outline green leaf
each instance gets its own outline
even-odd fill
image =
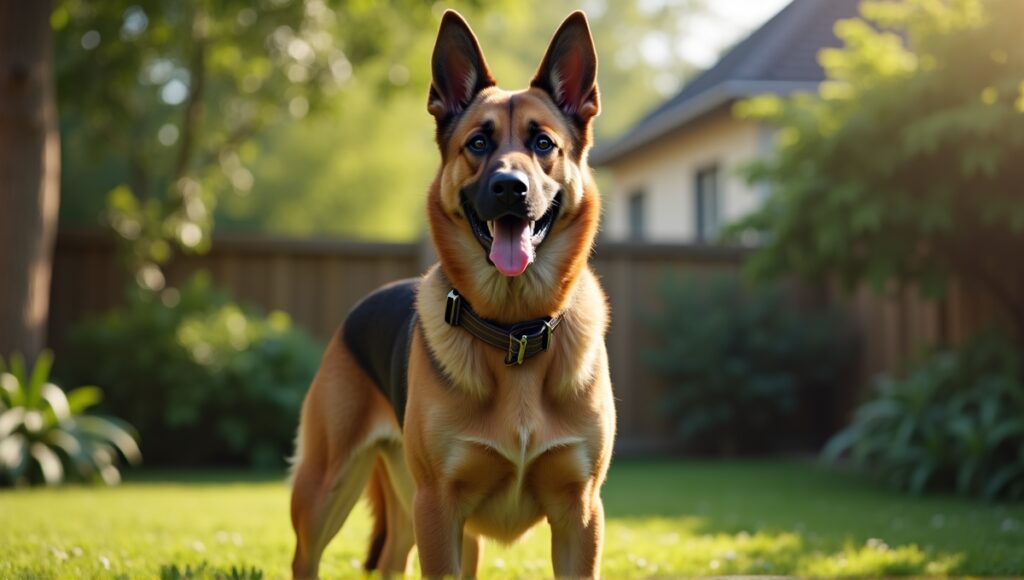
[[[0,413],[0,442],[23,426],[26,410],[22,407],[16,407]]]
[[[28,439],[23,435],[19,433],[5,438],[0,438],[0,468],[7,472],[9,478],[17,483],[27,469],[28,463]]]
[[[89,385],[76,388],[69,392],[67,396],[68,406],[72,415],[79,415],[87,409],[97,404],[102,400],[103,396],[102,390],[98,387]]]
[[[991,448],[997,447],[1005,440],[1015,437],[1024,436],[1024,419],[1015,419],[1005,421],[1000,423],[986,434],[986,445]]]
[[[48,485],[56,485],[62,482],[64,474],[63,466],[57,454],[43,443],[37,442],[31,444],[29,452],[39,466],[45,482]]]
[[[930,462],[925,462],[916,467],[910,477],[909,482],[909,488],[912,493],[919,494],[924,490],[928,482],[935,470],[935,465]]]
[[[53,383],[46,383],[42,386],[41,393],[41,397],[48,405],[56,422],[61,422],[71,417],[72,413],[70,408],[68,399],[64,392]]]
[[[19,386],[18,389],[23,393],[27,393],[27,388],[28,382],[25,361],[23,356],[18,351],[10,356],[9,363],[9,371],[15,378]]]
[[[110,442],[115,448],[121,452],[130,463],[137,464],[142,460],[141,452],[134,437],[129,431],[130,427],[113,419],[93,416],[83,416],[75,419],[75,423],[82,432],[101,441]]]
[[[989,499],[993,499],[999,495],[1003,488],[1016,479],[1024,478],[1024,462],[1018,462],[1003,467],[995,472],[988,480],[985,485],[983,491],[983,496]]]
[[[821,455],[822,460],[828,463],[835,463],[841,455],[856,444],[862,437],[864,433],[861,429],[854,427],[849,427],[831,437],[822,450]]]
[[[3,399],[8,407],[18,407],[24,405],[24,393],[21,388],[21,384],[15,375],[8,372],[0,373],[0,395],[3,395]]]
[[[42,393],[43,387],[49,377],[53,362],[53,355],[51,351],[47,350],[43,350],[36,359],[31,376],[27,384],[27,396],[26,405],[30,407],[37,408],[41,406],[42,402]]]

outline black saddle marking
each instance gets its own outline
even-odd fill
[[[341,332],[344,343],[353,354],[360,365],[374,381],[393,406],[400,425],[404,425],[404,416],[408,392],[408,363],[413,331],[417,321],[415,302],[420,280],[416,279],[405,279],[383,286],[364,298],[351,310],[342,326]]]

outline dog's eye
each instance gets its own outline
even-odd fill
[[[470,151],[476,154],[482,154],[486,152],[488,147],[488,140],[482,135],[477,135],[469,139],[466,145]]]
[[[547,135],[542,133],[535,138],[533,147],[536,152],[542,154],[547,154],[554,148],[554,144],[551,138]]]

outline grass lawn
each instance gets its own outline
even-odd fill
[[[604,492],[607,517],[604,575],[611,578],[743,574],[793,574],[807,576],[926,574],[1024,575],[1024,505],[999,505],[944,496],[912,497],[887,491],[856,478],[803,464],[780,462],[618,462],[614,466]],[[229,575],[232,568],[258,571],[266,578],[283,577],[288,571],[292,539],[288,516],[288,490],[281,478],[236,474],[147,474],[116,488],[77,488],[0,491],[0,578],[141,577],[176,577],[190,570],[208,578]],[[487,544],[481,576],[535,578],[550,575],[548,532],[542,525],[513,547]],[[323,577],[357,577],[369,530],[368,512],[361,504],[324,555]]]

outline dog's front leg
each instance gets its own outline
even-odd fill
[[[576,502],[557,517],[549,518],[552,534],[552,558],[555,578],[597,578],[600,574],[600,561],[603,544],[604,522],[603,505],[599,496],[595,494],[589,501],[580,500]]]
[[[419,488],[416,493],[414,503],[414,522],[416,541],[420,562],[421,574],[426,578],[458,577],[460,573],[464,521],[457,514],[450,502],[445,501],[444,494],[435,488]]]

